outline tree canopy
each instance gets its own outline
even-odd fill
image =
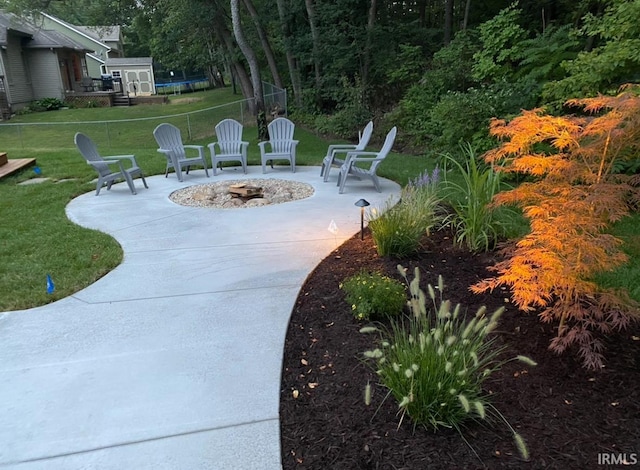
[[[534,0],[523,2],[508,0],[415,0],[391,2],[376,0],[238,0],[238,20],[246,45],[254,52],[261,77],[290,89],[297,111],[307,116],[325,116],[316,123],[328,131],[343,134],[354,131],[370,118],[385,116],[403,124],[402,140],[411,145],[430,144],[445,150],[465,139],[482,147],[490,142],[488,131],[489,118],[515,115],[525,106],[559,105],[568,99],[615,91],[622,83],[638,81],[640,56],[640,0]],[[255,95],[247,56],[241,52],[232,23],[230,0],[3,0],[4,8],[23,11],[45,11],[75,24],[90,25],[120,24],[124,30],[127,55],[151,55],[165,70],[197,70],[215,77],[231,78],[248,98]],[[453,115],[453,135],[444,137],[439,119]],[[467,106],[474,106],[475,126],[465,119]]]

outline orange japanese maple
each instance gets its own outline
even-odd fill
[[[493,120],[490,133],[505,140],[501,146],[485,154],[485,160],[504,171],[528,174],[531,181],[496,196],[494,204],[511,204],[520,207],[530,223],[530,233],[506,250],[506,259],[494,266],[496,277],[484,280],[471,288],[477,293],[502,285],[510,286],[514,303],[524,311],[539,309],[542,322],[558,321],[557,335],[549,347],[559,353],[574,344],[578,346],[585,365],[591,369],[603,365],[602,344],[593,332],[606,333],[626,326],[637,313],[635,306],[624,293],[601,290],[591,279],[598,272],[614,269],[626,262],[626,256],[620,249],[622,241],[604,231],[609,224],[623,218],[638,201],[637,177],[613,173],[616,162],[629,158],[638,158],[640,131],[640,100],[635,87],[626,87],[618,96],[571,100],[568,105],[582,108],[583,116],[550,116],[540,109],[525,111],[509,122]]]

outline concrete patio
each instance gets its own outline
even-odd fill
[[[3,404],[0,410],[0,467],[15,469],[177,469],[281,469],[278,413],[282,354],[288,320],[301,285],[315,266],[342,242],[360,230],[360,210],[353,205],[360,197],[381,208],[390,196],[398,196],[400,186],[382,178],[382,193],[377,193],[370,181],[350,180],[341,196],[333,179],[323,184],[319,167],[298,167],[296,173],[281,167],[264,174],[256,167],[250,167],[247,178],[276,178],[309,183],[316,191],[310,198],[277,205],[239,209],[213,209],[178,206],[169,200],[169,193],[189,185],[245,178],[241,171],[226,170],[216,177],[206,178],[203,171],[194,170],[180,183],[174,175],[148,177],[149,190],[135,179],[138,195],[132,196],[124,182],[96,197],[94,190],[75,199],[67,207],[68,218],[80,225],[111,234],[124,249],[124,263],[94,284],[63,300],[31,310],[0,313],[0,398]],[[333,220],[337,233],[328,230]]]

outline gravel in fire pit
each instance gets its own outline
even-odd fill
[[[313,187],[305,183],[276,179],[245,179],[243,180],[232,180],[192,186],[175,191],[169,196],[170,200],[181,205],[193,207],[222,208],[244,208],[276,204],[302,199],[309,197],[314,193]],[[229,186],[243,184],[262,188],[264,197],[247,199],[232,197],[229,193]]]

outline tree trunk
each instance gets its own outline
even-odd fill
[[[470,11],[471,0],[466,0],[463,23],[462,29],[466,31],[468,24],[469,17]]]
[[[233,30],[236,41],[249,65],[251,80],[253,86],[257,124],[258,126],[258,138],[261,140],[267,140],[268,136],[265,107],[263,93],[262,81],[258,61],[255,53],[245,38],[240,19],[239,4],[239,0],[230,0]]]
[[[427,26],[426,15],[426,0],[418,0],[417,9],[418,7],[419,17],[419,24],[421,28],[425,28]]]
[[[308,16],[312,40],[312,49],[314,64],[316,91],[321,90],[321,70],[319,52],[319,46],[320,40],[315,17],[315,12],[313,0],[305,0],[305,4]]]
[[[274,85],[279,88],[284,88],[277,66],[273,51],[266,33],[260,21],[260,17],[251,0],[243,0],[244,3],[251,16],[256,28],[257,33],[261,43],[272,76],[274,81]]]
[[[254,93],[253,86],[249,77],[243,64],[236,59],[237,54],[237,49],[234,44],[231,34],[226,24],[218,17],[214,24],[214,30],[220,41],[224,46],[227,52],[234,95],[236,92],[236,79],[239,81],[243,96],[247,99],[253,98]],[[255,104],[253,100],[249,100],[249,109],[252,114],[256,114]]]
[[[444,37],[443,39],[444,45],[448,45],[450,42],[452,37],[453,15],[454,0],[445,0],[444,25]]]
[[[373,30],[374,29],[377,11],[377,0],[369,0],[371,1],[368,13],[368,17],[366,33],[366,42],[364,56],[362,75],[363,88],[366,90],[368,89],[369,74],[371,59],[372,40]]]
[[[295,58],[292,52],[291,41],[291,35],[286,18],[286,11],[284,3],[284,0],[276,0],[283,35],[286,58],[290,76],[291,84],[293,89],[294,99],[296,106],[301,107],[302,101],[302,91],[300,85],[299,73]]]

